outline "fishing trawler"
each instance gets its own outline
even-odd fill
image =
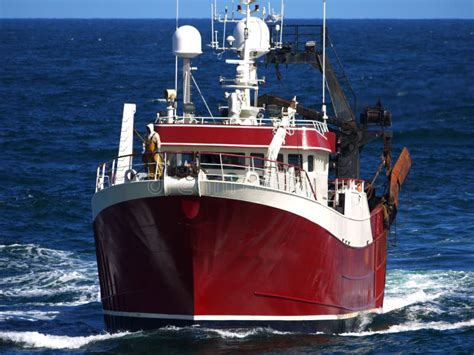
[[[225,63],[235,67],[235,78],[220,78],[224,103],[216,116],[206,103],[208,114],[200,117],[192,100],[192,87],[198,88],[190,61],[202,53],[201,36],[196,28],[185,25],[177,28],[173,36],[173,53],[182,63],[182,93],[177,88],[165,90],[164,108],[151,122],[150,135],[159,134],[161,146],[152,159],[142,159],[142,154],[134,155],[134,104],[124,104],[118,158],[98,165],[95,192],[92,200],[93,220],[102,303],[107,327],[110,331],[148,329],[172,325],[226,327],[258,326],[289,330],[340,332],[354,329],[361,315],[381,310],[384,298],[388,233],[398,208],[398,194],[412,164],[406,147],[393,167],[391,160],[391,115],[380,103],[365,110],[357,120],[326,49],[334,47],[326,30],[325,0],[323,26],[309,26],[317,33],[310,39],[300,25],[284,25],[284,15],[267,8],[260,9],[254,0],[241,0],[235,11],[219,14],[215,3],[211,5],[212,27],[211,50],[232,55]],[[296,92],[285,98],[260,93],[260,86],[266,80],[258,76],[257,69],[262,60],[268,65],[308,64],[322,74],[322,111],[299,105]],[[364,145],[377,138],[383,140],[382,160],[371,182],[360,178],[359,155]],[[375,181],[384,169],[387,177],[387,189],[379,196],[375,190]],[[326,90],[330,97],[331,112],[327,111]]]

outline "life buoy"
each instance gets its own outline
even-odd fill
[[[248,172],[247,173],[245,179],[246,183],[254,185],[260,185],[259,176],[256,172],[250,171]]]
[[[129,169],[125,171],[124,176],[126,182],[138,181],[137,172],[133,169]]]

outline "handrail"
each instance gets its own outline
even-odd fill
[[[165,151],[167,152],[157,153],[161,155],[165,154],[187,154],[208,155],[222,155],[226,156],[243,158],[259,160],[277,164],[283,166],[290,167],[294,167],[303,170],[298,166],[281,162],[276,160],[272,160],[255,156],[251,156],[236,154],[229,153],[209,152],[203,151],[205,152],[187,151],[169,151]],[[141,157],[145,154],[135,153],[130,154],[118,156],[114,159],[99,163],[99,167],[105,164],[113,163],[114,160],[130,157],[137,157],[137,156]],[[144,153],[147,154],[154,154],[152,153]]]
[[[254,118],[241,118],[242,120],[253,119],[255,123],[254,125],[246,125],[231,123],[227,123],[233,120],[239,120],[239,118],[220,117],[200,116],[193,117],[177,116],[170,117],[166,116],[162,116],[157,119],[156,123],[166,125],[166,124],[173,125],[187,124],[194,125],[203,124],[210,125],[218,125],[223,124],[227,126],[240,126],[244,127],[261,126],[274,126],[279,123],[280,117],[271,118],[260,117]],[[328,131],[328,126],[324,121],[301,119],[294,119],[290,125],[292,127],[312,127],[318,130],[322,134]],[[168,118],[173,118],[173,122],[168,122]]]
[[[312,184],[308,174],[306,170],[303,170],[306,176],[307,180],[308,182],[309,180],[309,185],[311,189],[311,191],[313,195],[315,200],[317,200],[317,197],[316,192],[315,192]]]
[[[338,179],[331,180],[330,183],[336,183],[337,181],[342,182],[348,182],[352,181],[358,183],[366,183],[370,181],[362,179],[356,178],[336,178]]]
[[[184,169],[184,173],[196,177],[197,172],[202,171],[204,175],[212,180],[216,178],[221,181],[245,184],[256,184],[248,180],[248,172],[255,172],[259,177],[258,182],[260,186],[292,193],[317,200],[315,190],[307,172],[299,166],[259,157],[215,152],[168,151],[160,153],[162,174],[158,175],[160,170],[157,163],[150,162],[130,164],[131,175],[126,171],[125,183],[146,180],[160,180],[162,175],[179,178]],[[128,154],[100,164],[97,169],[96,186],[96,192],[107,188],[116,185],[117,166],[116,161],[122,158],[137,156],[141,154]],[[193,158],[186,164],[175,160],[176,154],[193,154]],[[246,159],[242,164],[234,161],[224,162],[223,157]],[[207,156],[218,156],[218,161],[205,162],[201,161]],[[151,178],[148,170],[153,165],[154,172]],[[262,163],[256,164],[256,160]],[[268,161],[272,164],[264,164]]]

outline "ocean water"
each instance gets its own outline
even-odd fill
[[[474,73],[474,21],[329,21],[330,32],[358,98],[358,108],[374,103],[379,99],[393,112],[394,154],[407,145],[415,163],[401,193],[401,208],[390,237],[385,307],[383,313],[366,318],[358,331],[342,335],[285,333],[253,328],[229,331],[191,328],[169,328],[148,332],[108,334],[105,330],[101,312],[90,206],[97,164],[117,154],[123,102],[137,103],[136,125],[141,131],[162,107],[156,101],[163,89],[174,87],[174,59],[170,52],[174,21],[155,20],[0,20],[0,182],[0,352],[151,352],[156,353],[191,352],[414,352],[430,351],[474,353]],[[303,105],[318,107],[320,78],[310,67],[281,67],[283,82],[276,80],[274,68],[261,66],[261,72],[269,80],[261,92],[272,92],[289,98],[296,94]],[[218,75],[231,76],[234,70],[204,47],[205,53],[192,63],[199,68],[194,75],[212,108],[224,99],[218,84]],[[382,145],[375,144],[364,149],[363,172],[365,178],[373,177]],[[210,35],[209,22],[203,20],[183,21],[198,26],[207,42]],[[194,95],[200,112],[206,114],[199,96]]]

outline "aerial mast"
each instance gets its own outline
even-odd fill
[[[176,56],[175,59],[175,92],[177,95],[178,85],[178,56]],[[179,20],[179,0],[176,0],[176,22],[175,31],[177,31],[179,26],[178,18]]]
[[[322,45],[323,47],[322,52],[323,50],[322,71],[322,108],[323,118],[325,121],[328,119],[326,107],[326,73],[326,0],[323,0],[323,41]]]

